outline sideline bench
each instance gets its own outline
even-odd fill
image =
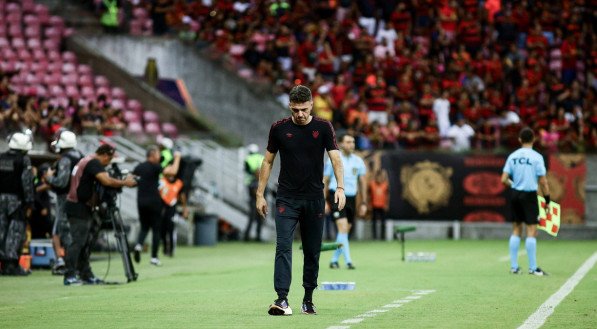
[[[414,226],[397,226],[394,228],[394,232],[397,237],[398,235],[401,242],[401,249],[402,261],[405,261],[405,233],[410,232],[416,231],[416,227]]]

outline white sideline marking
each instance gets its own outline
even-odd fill
[[[508,255],[509,256],[504,256],[499,258],[498,260],[501,262],[505,262],[510,261],[510,256]],[[520,257],[526,255],[526,250],[523,250],[518,252],[518,257]]]
[[[564,284],[558,291],[551,296],[517,329],[533,329],[541,327],[559,304],[575,287],[593,267],[597,261],[597,252],[596,252],[584,262],[581,266]]]
[[[403,299],[397,300],[383,306],[384,309],[375,309],[356,316],[352,318],[341,321],[342,324],[357,324],[363,322],[367,318],[372,318],[389,311],[392,309],[401,307],[405,304],[421,298],[425,295],[435,292],[435,290],[412,290],[412,295],[408,296]],[[350,329],[350,326],[330,326],[325,329]]]
[[[388,304],[383,306],[385,308],[397,308],[402,306],[404,304]]]

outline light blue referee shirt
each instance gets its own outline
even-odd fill
[[[358,189],[358,183],[359,177],[366,174],[366,167],[364,161],[358,156],[354,154],[350,154],[348,157],[341,153],[341,157],[344,169],[344,191],[346,196],[351,197],[356,196]],[[336,191],[337,183],[333,170],[331,161],[328,157],[324,167],[324,176],[330,177],[329,190]]]
[[[546,174],[546,169],[543,158],[538,152],[530,148],[521,148],[510,154],[506,161],[503,171],[511,177],[513,183],[512,188],[519,191],[537,191],[538,187],[538,177],[545,176]]]

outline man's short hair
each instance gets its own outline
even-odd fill
[[[95,153],[98,155],[108,155],[113,156],[115,152],[115,148],[112,145],[108,144],[101,144],[97,149]]]
[[[154,152],[160,153],[160,149],[159,146],[155,145],[150,145],[146,150],[146,157],[152,156],[150,155]]]
[[[348,133],[343,133],[338,136],[338,140],[341,144],[344,141],[345,137],[350,137],[354,138],[354,136],[352,134]]]
[[[312,100],[312,95],[311,90],[307,87],[303,85],[298,85],[294,87],[290,90],[289,97],[291,103],[304,103]]]
[[[528,143],[533,142],[533,141],[535,137],[534,133],[532,129],[528,127],[526,127],[522,129],[519,134],[519,137],[522,143]]]

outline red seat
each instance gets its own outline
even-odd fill
[[[93,80],[91,76],[89,75],[80,75],[78,79],[78,85],[81,87],[93,87]]]
[[[79,64],[77,67],[77,71],[79,74],[86,75],[91,75],[93,74],[92,70],[90,66],[85,64]]]
[[[178,130],[176,126],[176,125],[173,124],[168,122],[166,122],[162,124],[162,133],[167,136],[173,138],[179,137],[178,136]]]
[[[133,111],[124,111],[123,114],[125,121],[129,123],[133,122],[137,122],[140,123],[141,121],[138,113]]]
[[[145,132],[149,134],[156,135],[160,134],[161,133],[159,124],[154,122],[150,122],[150,123],[145,124]]]
[[[6,48],[11,46],[10,45],[10,44],[7,38],[0,36],[0,49]]]
[[[100,75],[96,75],[98,76],[95,76],[94,81],[96,87],[109,87],[109,83],[108,79],[104,76]]]
[[[124,102],[118,99],[115,99],[111,101],[111,104],[113,108],[122,110],[123,108],[124,110]],[[99,92],[98,93],[99,95]]]
[[[143,114],[143,120],[147,123],[151,122],[158,123],[159,121],[159,117],[156,112],[150,111],[145,111]]]
[[[21,48],[23,49],[19,49],[17,55],[20,60],[26,61],[28,62],[32,60],[33,58],[31,54],[26,48]]]
[[[76,73],[72,73],[71,71],[71,73],[64,75],[61,78],[61,84],[68,87],[69,86],[77,86],[78,79],[78,75]]]
[[[62,58],[64,62],[68,63],[77,64],[77,58],[74,52],[70,51],[64,51],[62,54]]]
[[[24,48],[26,48],[26,45],[25,40],[19,37],[13,37],[11,41],[12,47],[16,50]]]
[[[112,90],[111,94],[114,99],[119,99],[124,101],[126,98],[126,94],[123,89],[122,89],[118,87],[113,87]]]
[[[43,42],[43,47],[47,50],[52,50],[56,51],[59,49],[60,43],[53,39],[45,39]]]
[[[24,35],[28,38],[40,38],[41,36],[40,28],[37,26],[28,26],[25,28]]]
[[[111,98],[111,92],[109,87],[100,86],[99,88],[96,84],[96,90],[98,95],[102,95],[102,94],[109,98]],[[114,101],[116,101],[115,99]]]
[[[23,36],[22,30],[20,25],[9,25],[8,31],[8,35],[14,38],[22,38]]]
[[[26,26],[35,26],[40,27],[41,24],[37,16],[33,15],[25,15],[23,18],[23,22],[24,22]]]
[[[42,44],[39,38],[31,37],[33,38],[28,38],[26,42],[28,48],[31,49],[41,49]]]
[[[126,106],[128,110],[134,111],[138,113],[141,113],[143,109],[142,104],[137,100],[135,99],[131,99],[127,101]]]
[[[62,72],[66,74],[71,73],[76,73],[76,67],[74,64],[70,63],[63,63],[62,66]]]
[[[51,96],[58,97],[63,97],[65,96],[64,89],[59,85],[51,85],[53,86],[49,86],[49,93]]]
[[[78,88],[74,86],[66,86],[65,91],[66,96],[70,98],[72,97],[77,98],[78,98],[80,94]]]
[[[46,56],[45,52],[41,49],[33,49],[31,53],[32,53],[33,58],[37,61],[40,61],[45,60]]]
[[[8,32],[6,26],[4,24],[0,24],[0,37],[6,37]],[[0,18],[1,20],[1,16],[0,14]]]
[[[33,13],[35,10],[35,2],[32,0],[21,0],[21,7],[23,11],[24,12],[29,13]]]
[[[86,86],[81,88],[81,96],[87,99],[88,99],[92,100],[96,98],[96,94],[94,88],[90,86]]]
[[[143,132],[143,128],[140,122],[130,122],[127,126],[127,132],[133,134],[140,134]]]

